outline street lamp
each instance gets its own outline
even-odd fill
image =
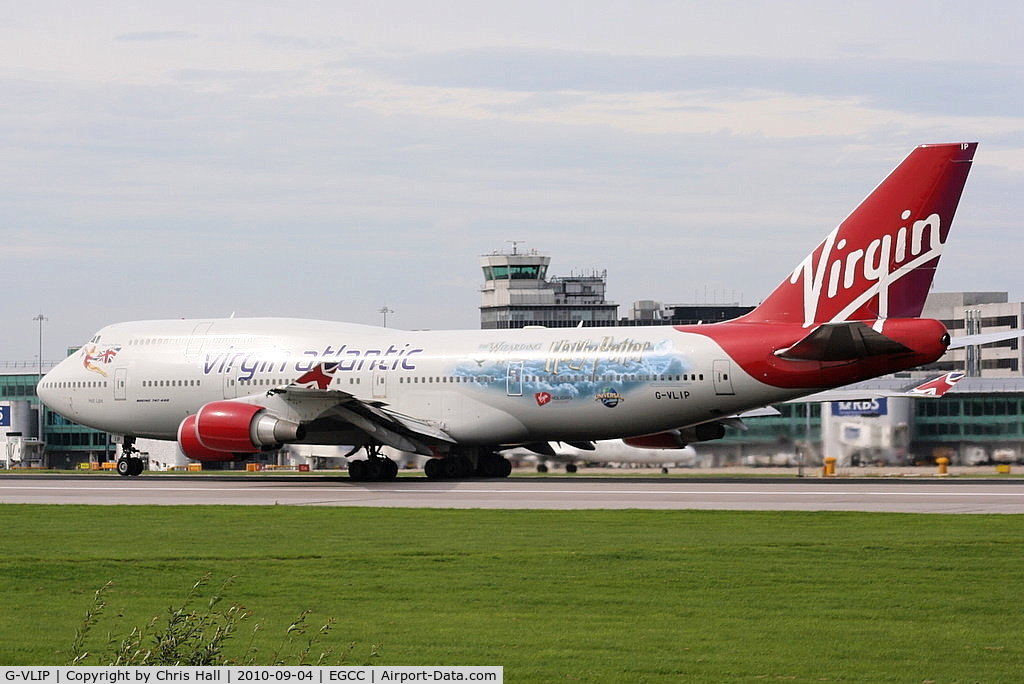
[[[38,364],[39,379],[42,380],[42,367],[43,363],[42,354],[42,326],[43,322],[49,319],[40,313],[31,320],[36,321],[39,323]]]
[[[389,313],[393,313],[395,312],[386,305],[377,311],[383,315],[383,327],[387,328],[387,316]]]
[[[38,347],[38,374],[37,387],[43,376],[42,334],[43,322],[49,320],[41,312],[31,320],[37,321],[39,326]],[[38,423],[37,430],[37,438],[40,444],[43,444],[43,439],[44,417],[45,409],[42,403],[38,398],[38,388],[37,390],[38,409],[37,412]],[[43,455],[45,454],[45,447],[43,447]],[[46,465],[44,461],[43,465]]]

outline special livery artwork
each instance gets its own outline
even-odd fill
[[[686,381],[691,370],[686,359],[677,352],[669,338],[653,342],[609,335],[579,340],[563,339],[548,344],[497,342],[481,345],[478,359],[455,367],[455,375],[476,382],[481,379],[506,378],[500,390],[511,396],[532,396],[538,405],[567,403],[582,399],[598,402],[611,409],[626,401],[630,391],[662,382],[671,382],[676,386]]]
[[[120,346],[108,347],[101,348],[95,345],[87,345],[81,352],[83,364],[86,369],[101,375],[107,378],[107,373],[101,366],[107,366],[114,360],[121,348]]]

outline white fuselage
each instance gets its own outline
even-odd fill
[[[172,440],[182,420],[212,400],[243,399],[252,403],[272,402],[268,390],[284,387],[320,363],[334,361],[339,364],[330,387],[438,427],[461,444],[504,445],[550,440],[596,440],[649,434],[706,422],[807,392],[770,387],[748,376],[711,338],[669,327],[530,329],[494,331],[403,331],[350,324],[296,319],[151,320],[106,326],[83,348],[54,368],[39,384],[40,397],[53,410],[78,423],[113,433]]]

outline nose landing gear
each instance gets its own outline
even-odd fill
[[[117,462],[117,471],[119,475],[126,477],[132,477],[139,476],[143,471],[145,466],[143,460],[136,455],[140,452],[134,447],[135,437],[125,436],[122,448],[122,455]]]

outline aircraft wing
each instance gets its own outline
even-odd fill
[[[434,455],[428,444],[440,442],[454,443],[455,439],[436,426],[389,409],[385,403],[364,401],[347,392],[327,389],[338,364],[322,363],[286,387],[270,390],[267,395],[282,405],[279,409],[297,415],[307,427],[309,434],[326,433],[338,435],[338,443],[354,443],[357,447],[369,442],[376,442],[400,450],[427,456]]]

